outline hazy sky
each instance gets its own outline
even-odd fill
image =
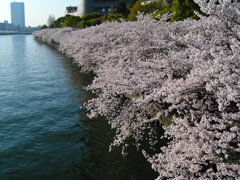
[[[49,16],[50,15],[54,15],[56,19],[60,17],[65,15],[65,10],[67,6],[76,6],[80,4],[80,0],[15,0],[15,3],[16,2],[24,2],[25,8],[25,25],[35,27],[35,26],[47,24],[47,20]],[[11,23],[11,17],[10,2],[14,2],[14,0],[0,0],[0,22],[4,22],[4,20],[8,20],[9,23]]]

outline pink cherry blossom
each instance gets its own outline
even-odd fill
[[[158,179],[240,179],[239,163],[240,143],[239,127],[240,117],[240,12],[240,3],[233,0],[194,0],[208,16],[200,16],[200,21],[189,19],[177,22],[167,22],[165,17],[158,21],[152,19],[150,15],[139,14],[137,22],[106,22],[98,26],[81,29],[64,28],[60,29],[46,29],[32,33],[34,36],[47,42],[56,44],[60,51],[72,58],[81,67],[83,72],[92,71],[97,75],[87,89],[95,93],[97,97],[88,101],[84,106],[90,110],[89,117],[93,118],[99,115],[105,116],[112,128],[116,129],[116,135],[110,147],[122,145],[125,149],[128,138],[133,138],[138,149],[142,149],[144,155],[151,164],[153,169],[159,173]],[[156,148],[154,155],[141,148],[141,141],[148,139],[150,147],[154,148],[155,144],[166,138],[170,139],[167,145]],[[155,128],[154,122],[160,122],[165,133],[160,137],[156,136],[160,128]]]

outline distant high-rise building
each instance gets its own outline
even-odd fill
[[[22,2],[12,2],[11,5],[11,23],[15,26],[20,26],[21,28],[25,28],[25,16],[24,3]]]

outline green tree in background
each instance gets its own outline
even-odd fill
[[[79,26],[80,28],[84,28],[92,26],[98,25],[102,23],[102,18],[95,18],[93,19],[87,20],[83,20],[79,22]]]
[[[49,27],[47,25],[43,25],[40,29],[45,29]]]
[[[103,15],[99,13],[89,13],[91,14],[87,14],[83,16],[82,17],[82,21],[79,22],[79,27],[84,28],[91,26],[97,25],[102,23],[102,17]]]
[[[166,6],[166,5],[163,0],[156,0],[152,2],[148,3],[144,4],[146,5],[142,4],[143,3],[145,2],[142,0],[138,0],[130,9],[130,14],[128,16],[128,20],[132,21],[137,19],[136,17],[138,13],[138,12],[142,12],[146,14],[148,13],[152,13],[157,10],[161,10],[165,8]]]
[[[117,4],[116,9],[116,14],[121,14],[125,16],[126,17],[127,17],[130,11],[129,10],[127,6],[127,5],[124,0],[120,0]]]
[[[196,19],[197,17],[194,12],[195,11],[201,12],[200,9],[200,7],[192,0],[174,0],[172,3],[171,12],[174,12],[173,17],[172,15],[171,21],[177,21],[182,20],[187,18],[191,18]]]
[[[82,19],[78,16],[66,15],[64,21],[64,22],[61,27],[75,27],[75,28],[79,27],[78,24]]]
[[[83,20],[87,20],[85,21],[89,20],[102,17],[103,15],[99,13],[89,13],[91,14],[87,14],[81,17],[82,19]]]
[[[55,20],[53,24],[54,28],[58,28],[62,27],[63,24],[65,20],[65,16],[63,17],[61,17],[56,20]]]
[[[168,0],[167,3],[168,1],[166,8],[157,12],[152,16],[157,19],[158,17],[158,15],[162,15],[166,13],[173,13],[172,17],[168,20],[172,21],[176,21],[183,20],[187,18],[198,19],[197,15],[193,12],[195,11],[199,12],[199,13],[204,15],[204,13],[202,13],[199,6],[192,0]],[[169,2],[173,1],[172,2],[172,3]]]
[[[99,13],[90,13],[92,14],[87,14],[81,17],[77,16],[73,16],[69,14],[68,14],[64,16],[59,18],[53,22],[53,26],[51,28],[71,27],[76,28],[84,28],[90,26],[101,24],[103,20],[102,21],[102,17],[103,15]]]
[[[107,20],[111,22],[114,21],[118,21],[119,22],[122,20],[120,19],[125,19],[125,16],[122,14],[111,14],[107,15],[106,17],[104,17],[106,22],[106,20]]]

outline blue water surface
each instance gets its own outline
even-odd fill
[[[0,37],[0,180],[28,180],[45,180],[78,179],[85,180],[92,179],[101,180],[122,179],[126,180],[131,179],[153,179],[157,175],[151,170],[150,166],[141,154],[134,149],[130,150],[128,157],[122,157],[121,150],[117,148],[114,152],[109,152],[108,147],[113,140],[114,132],[110,128],[107,122],[102,118],[89,120],[86,115],[87,111],[79,107],[94,95],[83,89],[93,80],[93,75],[80,73],[78,67],[68,58],[56,50],[56,48],[36,40],[30,35],[4,35]]]

